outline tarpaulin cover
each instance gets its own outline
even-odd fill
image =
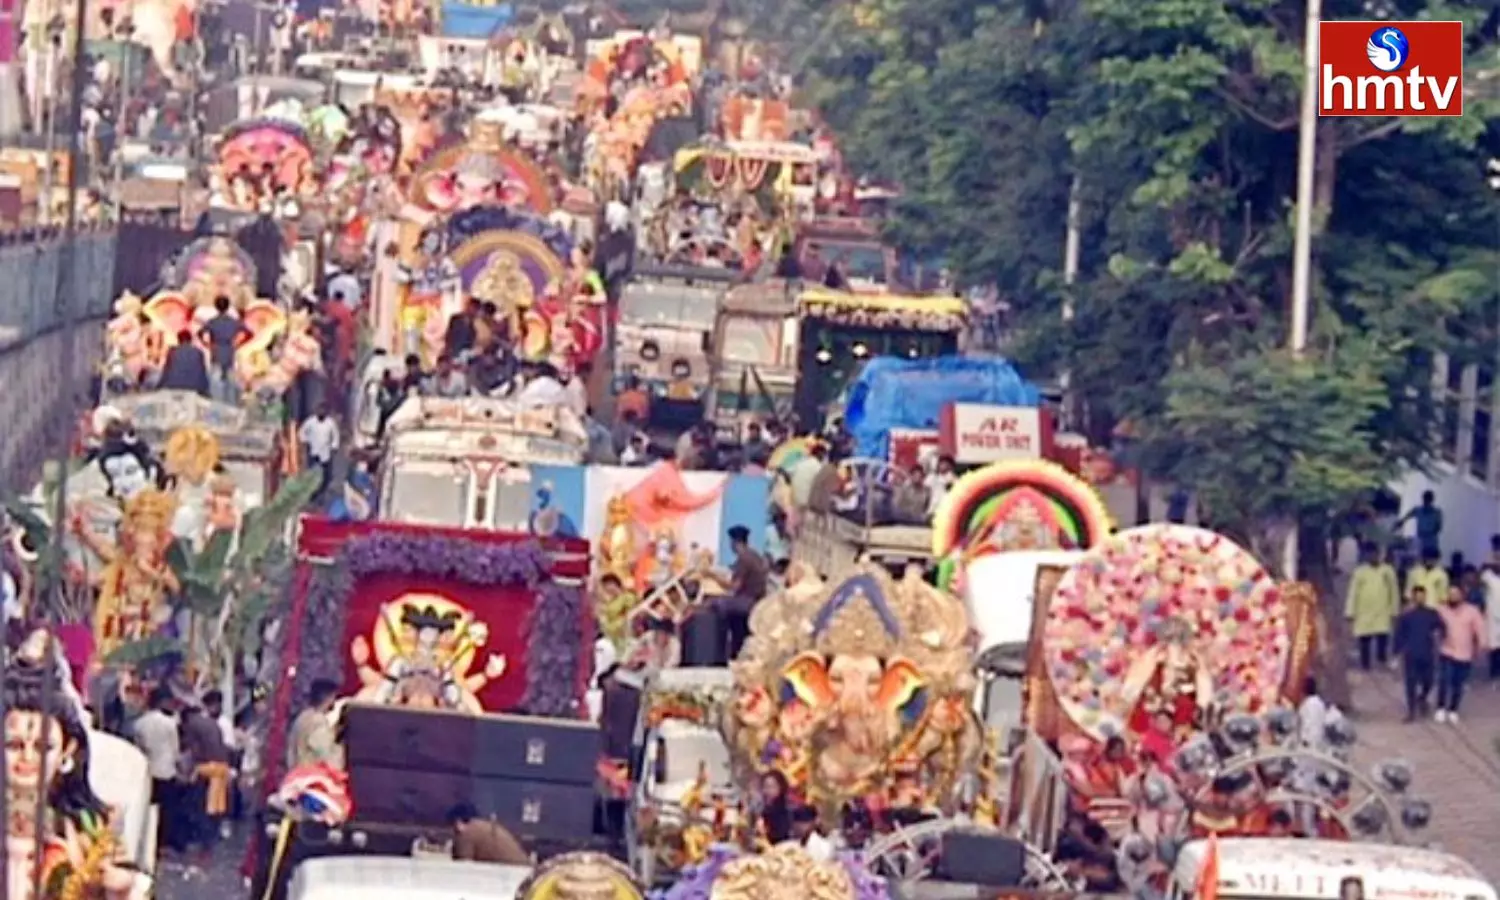
[[[924,360],[909,360],[896,357],[879,357],[871,360],[849,387],[844,422],[855,440],[858,456],[887,459],[890,429],[938,429],[941,410],[954,402],[1023,407],[1040,406],[1040,392],[1020,376],[1011,364],[1003,360],[948,356]]]
[[[483,6],[464,3],[447,2],[441,5],[442,22],[441,33],[444,38],[489,40],[515,19],[515,8],[511,5]]]

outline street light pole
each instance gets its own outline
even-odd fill
[[[1318,127],[1318,34],[1322,0],[1307,0],[1304,42],[1304,78],[1300,116],[1292,294],[1288,348],[1295,359],[1300,359],[1305,352],[1308,339],[1311,299],[1313,221]],[[1285,580],[1295,580],[1299,567],[1299,527],[1294,518],[1283,550],[1282,573]]]

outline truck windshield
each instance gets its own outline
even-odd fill
[[[724,319],[720,356],[723,361],[753,365],[780,365],[780,333],[784,323],[781,319],[755,316],[737,316]]]
[[[394,521],[412,524],[439,526],[461,527],[467,525],[470,481],[469,476],[449,462],[409,460],[398,464],[391,476],[389,499],[383,512],[384,517]]]
[[[668,326],[709,331],[713,326],[722,292],[715,289],[684,285],[634,283],[624,289],[620,303],[620,317],[622,321],[645,326]]]
[[[883,248],[877,245],[863,244],[824,243],[821,251],[825,259],[837,265],[843,275],[851,281],[864,281],[882,284],[887,280],[885,253]]]

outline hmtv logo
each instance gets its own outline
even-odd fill
[[[1458,21],[1421,21],[1399,22],[1363,21],[1319,22],[1319,114],[1323,116],[1462,116],[1464,96],[1463,73],[1464,47],[1463,23]]]

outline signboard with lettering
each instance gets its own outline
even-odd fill
[[[940,444],[945,455],[951,456],[959,465],[982,465],[1003,460],[1045,457],[1052,447],[1052,423],[1050,413],[1040,408],[964,403],[954,403],[944,407],[940,420]]]

